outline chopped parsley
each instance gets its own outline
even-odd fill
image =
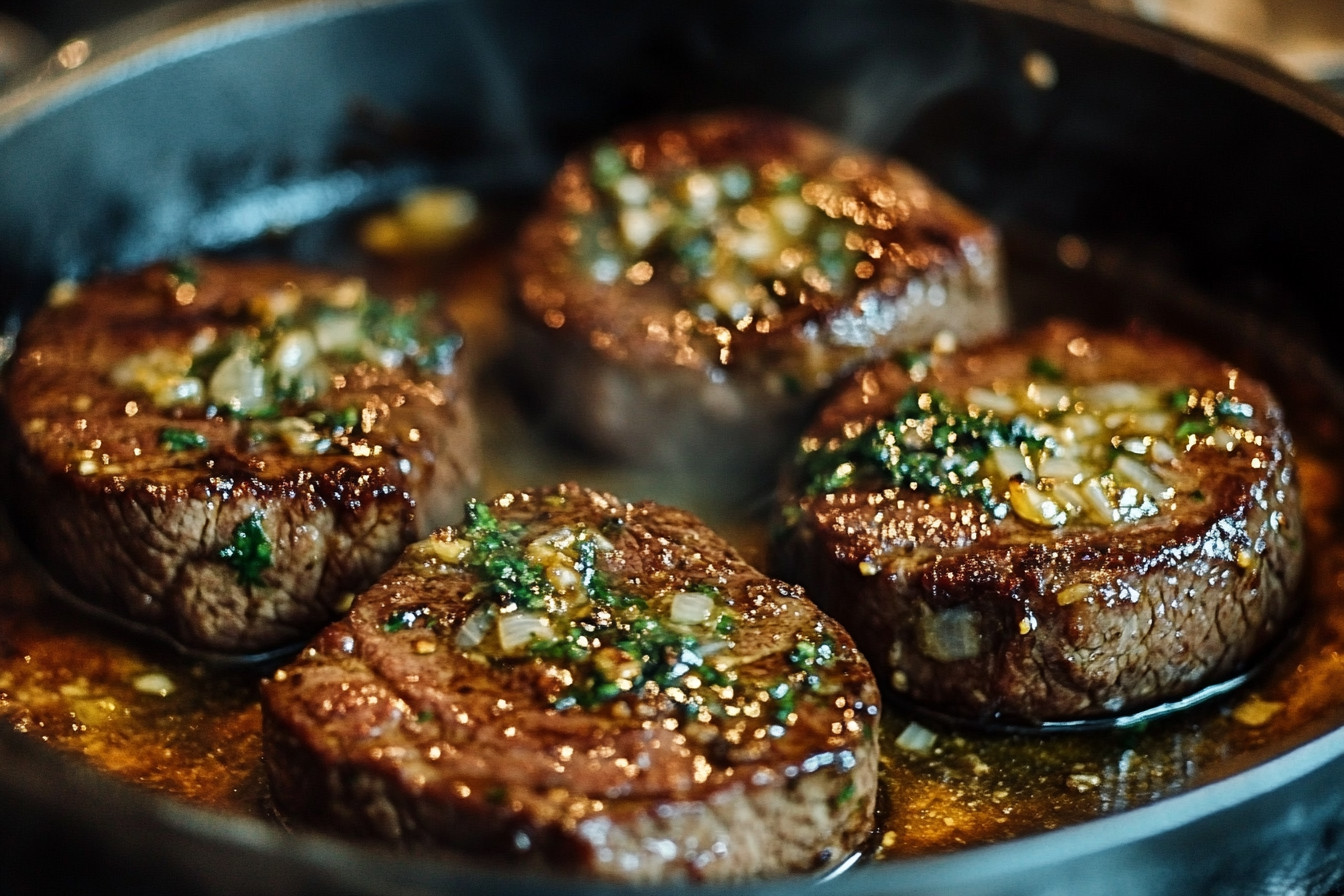
[[[574,567],[591,601],[607,611],[598,622],[590,618],[573,620],[558,638],[530,643],[530,655],[587,666],[564,703],[590,706],[617,696],[622,686],[592,663],[595,652],[603,646],[613,647],[641,664],[639,675],[629,680],[636,688],[648,680],[668,688],[694,671],[704,672],[705,680],[716,678],[717,673],[706,668],[696,651],[700,641],[691,635],[673,631],[655,617],[646,615],[647,600],[619,589],[597,568],[599,544],[593,537],[578,536],[572,544]],[[479,592],[502,609],[543,610],[555,590],[544,566],[528,558],[525,549],[526,530],[522,525],[502,523],[486,504],[472,500],[467,507],[464,534],[471,544],[462,564],[480,578]]]
[[[833,797],[833,805],[838,808],[843,806],[853,800],[856,794],[856,786],[851,780]]]
[[[977,502],[995,519],[1005,519],[1010,512],[1029,524],[1053,529],[1075,521],[1087,525],[1110,525],[1160,514],[1172,492],[1168,470],[1202,437],[1212,436],[1210,443],[1230,448],[1246,436],[1243,428],[1255,413],[1248,403],[1219,390],[1179,389],[1172,391],[1127,381],[1091,383],[1067,387],[1039,382],[1054,377],[1055,367],[1033,358],[1027,363],[1038,379],[1019,384],[1016,389],[969,388],[965,402],[957,405],[938,392],[913,386],[893,402],[892,413],[867,422],[853,421],[831,439],[804,438],[794,459],[794,487],[806,496],[829,495],[851,487],[873,492],[894,488]],[[793,523],[786,512],[782,523]]]
[[[1184,439],[1194,436],[1208,435],[1213,432],[1214,426],[1212,421],[1205,419],[1192,419],[1180,421],[1175,431],[1176,439]]]
[[[891,415],[873,421],[856,435],[834,444],[802,449],[797,460],[803,486],[809,494],[824,494],[859,485],[877,488],[896,487],[947,494],[977,500],[990,510],[1001,503],[980,468],[992,448],[1008,445],[1026,446],[1035,452],[1046,444],[1027,424],[1016,419],[1006,420],[990,412],[978,412],[955,407],[939,393],[911,389],[898,401]]]
[[[732,663],[716,664],[717,655],[730,656],[736,620],[716,583],[695,581],[664,586],[654,594],[638,593],[602,568],[601,557],[612,547],[600,533],[607,525],[562,527],[563,536],[551,541],[552,533],[540,536],[523,525],[504,521],[486,504],[470,501],[459,541],[464,543],[455,564],[475,574],[477,581],[473,591],[479,606],[468,617],[504,618],[515,612],[546,618],[547,634],[514,648],[495,647],[473,634],[473,645],[498,662],[546,661],[567,667],[567,685],[550,699],[557,709],[601,707],[629,695],[644,699],[658,696],[682,719],[724,715],[726,704],[747,699],[762,702],[761,720],[781,726],[791,723],[799,694],[816,688],[818,671],[834,658],[835,644],[826,638],[799,641],[787,655],[783,679],[766,683],[740,681]],[[537,559],[537,543],[577,581],[573,591],[562,593],[547,574],[554,571]],[[692,594],[698,597],[690,603],[707,610],[703,618],[678,622],[672,608]]]
[[[1028,372],[1031,376],[1040,378],[1053,383],[1063,382],[1064,372],[1057,364],[1045,358],[1038,356],[1032,356],[1028,362]]]
[[[1175,435],[1178,439],[1210,435],[1220,426],[1228,424],[1244,424],[1254,416],[1254,410],[1249,404],[1224,393],[1186,389],[1179,389],[1172,392],[1169,399],[1171,408],[1181,414],[1182,418],[1176,426]]]
[[[788,657],[790,664],[796,669],[803,671],[811,671],[817,668],[829,665],[835,657],[836,646],[834,640],[829,637],[825,637],[818,644],[808,640],[801,640],[790,651]]]
[[[273,546],[262,525],[262,513],[255,512],[235,527],[230,544],[220,550],[218,556],[236,571],[239,585],[260,585],[262,572],[273,565]]]
[[[260,411],[254,413],[246,432],[249,444],[255,446],[280,443],[286,445],[292,453],[327,454],[349,451],[351,437],[355,436],[360,423],[360,409],[352,405],[337,410],[317,409],[302,416],[281,416],[278,408],[272,407],[269,416],[259,417]]]
[[[338,410],[320,410],[310,413],[307,418],[316,428],[336,434],[344,433],[353,431],[360,424],[360,408],[353,406],[348,406]]]
[[[208,439],[202,434],[194,430],[177,427],[164,427],[159,434],[159,445],[173,453],[204,449],[208,447]]]
[[[417,607],[415,608],[404,608],[393,611],[383,622],[382,627],[385,632],[390,633],[411,629],[423,620],[423,628],[433,628],[437,622],[426,607]]]
[[[655,618],[635,616],[604,624],[582,619],[571,631],[568,638],[535,645],[534,653],[553,658],[557,649],[563,650],[566,659],[578,666],[575,682],[555,704],[559,708],[576,705],[588,708],[610,701],[627,692],[641,693],[652,683],[665,694],[674,689],[680,694],[674,698],[689,715],[714,703],[710,688],[728,686],[732,680],[730,673],[720,670],[706,661],[702,639],[677,630]],[[618,651],[632,663],[631,674],[616,676],[594,654],[604,647]]]
[[[462,345],[462,337],[457,331],[434,335],[428,332],[426,325],[440,299],[432,293],[424,293],[415,302],[397,304],[377,296],[369,296],[363,307],[347,313],[358,313],[360,318],[359,328],[373,346],[410,361],[420,370],[447,373],[451,371]]]
[[[479,577],[482,589],[489,599],[505,608],[511,606],[526,610],[539,610],[545,608],[545,598],[555,590],[548,580],[543,567],[527,559],[523,552],[521,541],[524,530],[518,524],[502,524],[486,504],[471,500],[466,507],[465,536],[472,545],[463,565]]]
[[[910,374],[919,374],[927,372],[932,360],[932,355],[929,351],[921,350],[905,350],[896,354],[893,359],[904,371]]]

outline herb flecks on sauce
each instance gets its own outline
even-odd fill
[[[222,326],[204,328],[182,349],[158,348],[124,358],[109,374],[114,385],[144,395],[159,409],[250,421],[252,442],[281,442],[297,453],[320,453],[350,450],[347,436],[361,423],[358,409],[325,410],[315,404],[333,388],[333,371],[362,363],[385,369],[409,367],[419,374],[446,374],[453,369],[461,343],[460,333],[438,331],[432,323],[436,301],[430,294],[397,303],[370,293],[362,279],[352,278],[318,289],[304,290],[290,282],[254,298],[239,315]],[[189,280],[175,269],[169,280],[195,286],[198,274],[192,268]],[[163,442],[168,450],[179,450],[174,442]]]
[[[845,222],[825,213],[817,203],[834,192],[834,185],[810,180],[785,160],[773,160],[753,169],[737,162],[707,167],[669,167],[654,171],[637,169],[616,144],[602,143],[591,153],[589,174],[599,202],[577,217],[578,252],[593,279],[609,284],[624,278],[638,285],[653,279],[680,285],[687,307],[705,321],[733,324],[774,315],[805,300],[805,294],[846,292],[859,276],[871,276],[871,265]]]
[[[616,549],[603,532],[608,526],[571,525],[542,528],[503,521],[485,504],[470,502],[463,526],[418,544],[416,549],[425,562],[471,573],[477,582],[472,591],[473,609],[453,634],[458,647],[495,663],[542,662],[558,666],[565,687],[550,698],[555,709],[627,708],[625,698],[658,702],[685,722],[710,722],[717,718],[751,717],[777,736],[793,721],[798,696],[824,689],[820,672],[835,659],[835,643],[822,635],[800,639],[786,658],[787,673],[773,681],[744,680],[736,650],[737,619],[717,583],[689,581],[648,592],[638,591],[604,567],[603,558]],[[384,625],[397,625],[403,616],[394,614]],[[610,526],[618,529],[622,521],[613,516]]]
[[[972,387],[957,402],[938,392],[913,387],[898,400],[891,414],[870,422],[851,435],[830,440],[804,439],[796,459],[801,486],[807,494],[826,494],[854,487],[881,489],[892,487],[977,501],[994,519],[1012,514],[1033,524],[1054,528],[1074,521],[1106,525],[1156,515],[1175,492],[1163,477],[1184,452],[1200,444],[1229,450],[1256,437],[1246,426],[1255,414],[1252,406],[1224,391],[1188,389],[1169,390],[1126,381],[1068,385],[1056,364],[1034,358],[1027,364],[1030,377],[1017,387]]]

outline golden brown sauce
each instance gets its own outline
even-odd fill
[[[915,751],[900,745],[912,717],[890,706],[884,713],[884,811],[868,852],[877,860],[932,853],[1044,831],[1124,811],[1234,774],[1344,722],[1344,535],[1344,492],[1333,458],[1341,421],[1320,408],[1298,404],[1283,394],[1298,441],[1308,538],[1307,611],[1297,636],[1244,687],[1189,710],[1123,730],[1013,734],[945,729],[925,720],[934,741]],[[230,813],[269,818],[262,758],[256,683],[263,671],[213,670],[101,626],[53,596],[10,535],[0,540],[0,715],[10,725],[106,772],[158,792]],[[508,350],[501,308],[505,281],[498,256],[474,252],[471,257],[435,258],[376,272],[380,276],[434,284],[453,299],[476,359],[489,455],[495,458],[481,494],[572,479],[634,499],[647,497],[680,504],[698,512],[755,562],[762,558],[763,536],[757,508],[723,507],[691,480],[606,468],[565,453],[529,429],[497,387],[491,363]]]
[[[81,755],[98,768],[147,787],[222,809],[255,813],[264,807],[264,778],[259,765],[260,723],[255,674],[221,673],[128,640],[102,627],[47,591],[32,564],[7,537],[0,548],[0,715],[16,728],[67,752]]]

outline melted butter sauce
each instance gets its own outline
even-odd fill
[[[151,647],[131,642],[103,628],[48,591],[40,575],[6,532],[0,553],[0,719],[60,750],[81,756],[97,768],[150,788],[220,809],[253,813],[264,811],[265,786],[260,764],[260,717],[255,676],[207,669]]]
[[[1005,734],[944,728],[888,706],[883,715],[883,797],[879,824],[865,853],[874,861],[941,852],[1036,833],[1123,811],[1229,776],[1344,723],[1344,518],[1344,498],[1335,457],[1344,421],[1292,385],[1268,372],[1267,379],[1279,389],[1297,439],[1308,538],[1307,610],[1296,637],[1243,687],[1192,709],[1128,729],[1044,734]],[[270,818],[261,756],[257,679],[264,671],[213,670],[99,626],[55,597],[7,533],[0,546],[0,720],[106,772],[160,793],[230,813]],[[565,452],[526,426],[501,388],[494,364],[508,349],[501,308],[505,280],[498,256],[477,252],[473,258],[439,258],[377,271],[392,286],[432,284],[454,300],[480,383],[488,455],[496,459],[480,489],[482,496],[571,478],[629,499],[651,498],[692,508],[758,565],[764,554],[760,508],[725,507],[691,477],[681,480],[604,467]],[[1019,287],[1074,294],[1074,274],[1050,260],[1039,267],[1045,286],[1028,278]]]

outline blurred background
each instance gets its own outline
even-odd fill
[[[62,41],[76,31],[92,28],[101,28],[127,15],[163,4],[163,0],[81,0],[4,0],[0,5],[0,11],[15,20],[29,24],[52,42]]]
[[[1344,89],[1344,0],[1080,0],[1110,10],[1132,15],[1267,56],[1285,68],[1304,78],[1329,82]]]
[[[1076,0],[1192,33],[1264,56],[1302,78],[1323,82],[1344,92],[1344,0]],[[225,0],[7,0],[0,0],[0,83],[39,61],[69,39],[120,24],[146,28],[179,18],[192,11],[229,5]]]

